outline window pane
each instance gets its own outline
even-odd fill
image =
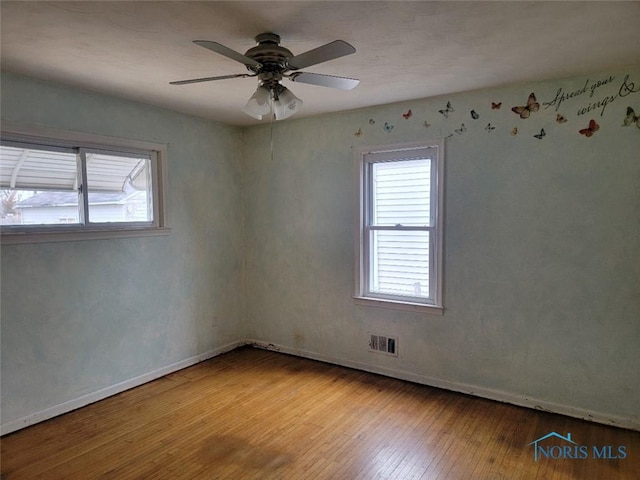
[[[1,208],[0,213],[2,225],[38,225],[61,224],[77,224],[79,220],[77,184],[77,153],[67,151],[48,150],[40,148],[25,148],[3,145],[0,148],[0,184]]]
[[[431,184],[431,159],[427,159],[372,163],[371,184],[372,213],[371,224],[379,226],[392,226],[396,225],[411,226],[429,226],[431,222],[430,188]]]
[[[77,157],[74,151],[61,151],[32,148],[24,148],[2,145],[0,149],[0,184],[2,188],[32,190],[77,191]]]
[[[41,225],[64,224],[79,224],[78,194],[74,192],[62,191],[32,191],[4,189],[0,191],[2,202],[2,214],[1,225]]]
[[[429,298],[430,294],[429,277],[429,231],[383,230],[372,230],[370,234],[371,247],[370,252],[370,283],[369,288],[371,293]]]
[[[123,222],[151,222],[153,218],[152,209],[150,171],[151,163],[149,158],[144,156],[134,157],[90,152],[86,152],[89,213],[89,222],[94,223]]]

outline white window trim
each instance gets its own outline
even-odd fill
[[[41,225],[20,229],[12,229],[0,228],[0,240],[2,245],[103,239],[168,235],[172,231],[167,222],[168,212],[166,200],[167,186],[167,145],[159,143],[99,135],[38,126],[27,126],[2,122],[2,138],[11,141],[31,143],[53,146],[68,146],[73,143],[83,148],[128,152],[146,151],[154,154],[153,182],[154,206],[154,225],[125,224],[103,225]]]
[[[429,141],[355,148],[355,166],[356,196],[355,247],[355,286],[354,303],[359,305],[392,309],[420,313],[426,313],[440,315],[444,314],[443,297],[443,278],[444,270],[443,265],[444,235],[443,231],[444,221],[444,139],[439,139],[435,141]],[[366,188],[365,183],[365,155],[379,152],[425,148],[434,147],[438,149],[438,157],[435,163],[436,200],[437,204],[435,210],[435,254],[433,259],[436,263],[435,269],[436,277],[434,300],[434,304],[419,303],[396,298],[390,299],[365,296],[366,271],[368,263],[365,259],[364,239],[366,218],[365,205]]]

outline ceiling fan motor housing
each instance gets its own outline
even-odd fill
[[[247,66],[247,69],[259,75],[262,82],[267,83],[276,82],[282,80],[282,74],[288,70],[287,60],[293,56],[292,52],[286,48],[280,46],[280,36],[273,33],[262,33],[255,37],[257,45],[246,52],[245,56],[259,62],[261,66]]]

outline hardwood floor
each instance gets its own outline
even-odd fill
[[[80,409],[1,438],[2,480],[41,479],[335,479],[340,480],[363,479],[638,479],[640,470],[640,433],[504,404],[272,352],[245,347]],[[547,458],[542,453],[536,462],[531,442],[553,431],[563,435],[571,433],[572,440],[590,451],[594,444],[602,456],[603,446],[613,446],[612,453],[618,454],[617,446],[625,446],[626,458]],[[543,442],[550,454],[558,457],[568,443],[554,437]]]

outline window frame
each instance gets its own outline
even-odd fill
[[[357,205],[355,244],[355,293],[353,297],[356,304],[370,306],[395,309],[421,313],[443,314],[443,266],[444,234],[443,230],[444,218],[444,138],[433,141],[428,141],[355,148],[356,181]],[[370,221],[373,214],[373,201],[371,195],[371,172],[373,163],[401,161],[402,152],[435,148],[437,154],[431,163],[431,180],[432,226],[372,226]],[[429,281],[430,294],[428,299],[423,300],[416,297],[369,292],[371,263],[370,254],[371,245],[370,231],[398,231],[434,231],[430,236],[429,254],[430,258]]]
[[[78,156],[79,177],[86,179],[86,162],[80,159],[81,155],[86,161],[85,152],[94,152],[135,156],[141,155],[149,158],[151,167],[151,187],[153,220],[149,222],[116,222],[68,224],[4,225],[0,227],[0,236],[1,244],[39,243],[48,242],[103,239],[116,238],[167,235],[171,232],[167,220],[168,215],[166,202],[167,182],[167,145],[159,143],[120,138],[51,128],[7,124],[3,122],[1,135],[2,145],[24,145],[36,148],[45,148],[77,151]],[[79,197],[80,209],[87,209],[86,187]]]

